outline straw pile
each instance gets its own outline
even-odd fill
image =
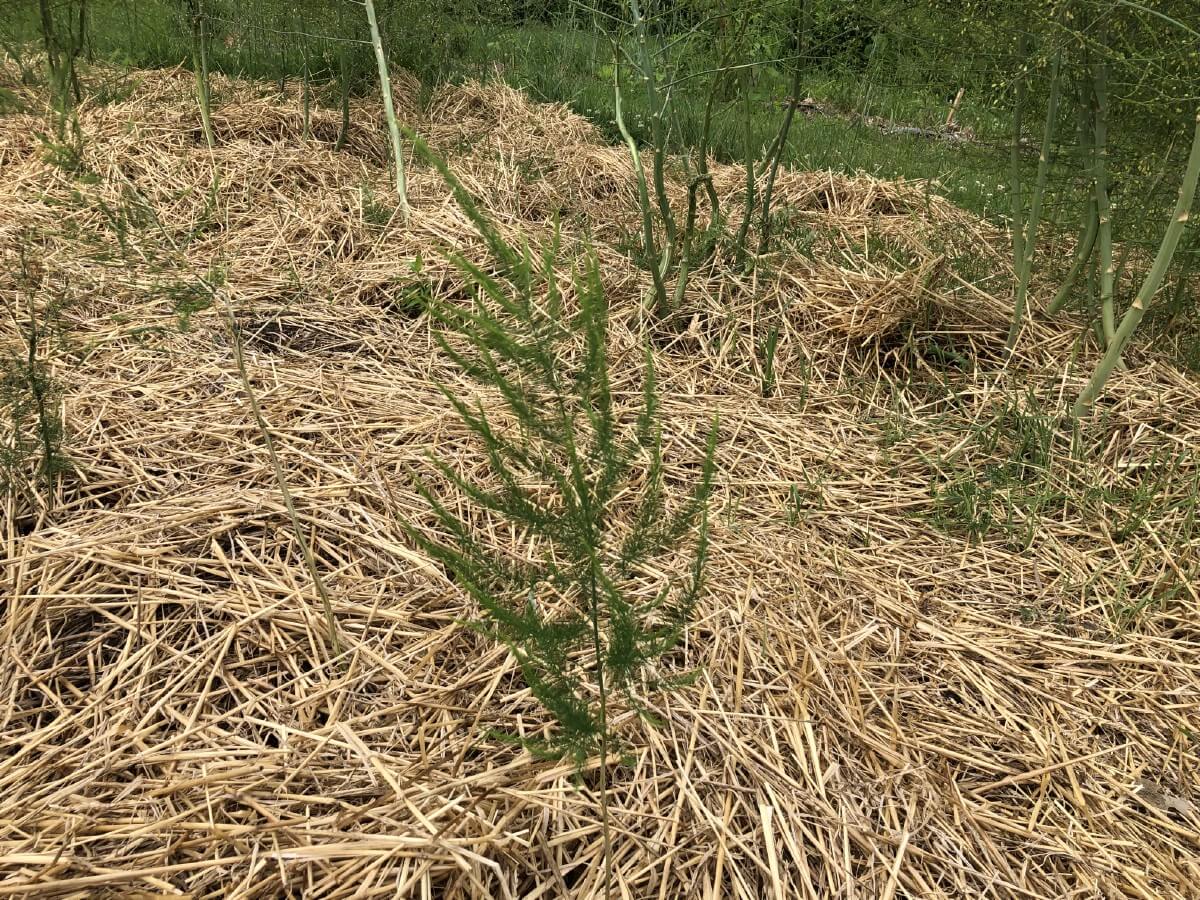
[[[306,143],[295,101],[227,80],[217,85],[219,147],[204,148],[186,72],[139,72],[127,98],[82,110],[84,181],[48,164],[29,133],[40,111],[0,118],[0,297],[62,297],[69,346],[55,355],[77,473],[61,482],[52,506],[12,495],[3,509],[0,688],[0,897],[601,897],[603,886],[595,774],[540,760],[489,736],[489,728],[534,733],[548,726],[509,655],[461,624],[476,613],[449,579],[411,548],[400,523],[429,524],[410,473],[433,478],[427,453],[480,473],[485,460],[434,384],[475,391],[438,352],[412,291],[462,296],[450,249],[483,260],[480,243],[433,173],[412,171],[412,225],[388,219],[384,140],[374,105],[357,104],[355,142],[336,153],[322,113]],[[632,757],[611,770],[617,895],[630,898],[1195,897],[1199,882],[1200,642],[1196,626],[1195,460],[1181,452],[1200,445],[1200,384],[1147,354],[1114,378],[1102,420],[1088,424],[1084,460],[1055,445],[1054,491],[1096,498],[1015,517],[1029,543],[993,531],[974,541],[944,524],[941,485],[953,472],[982,473],[1005,456],[1010,396],[1069,397],[1081,376],[1063,373],[1077,329],[1032,322],[1014,361],[1002,362],[1007,306],[988,286],[1003,283],[999,236],[921,186],[820,173],[784,173],[776,203],[799,223],[756,276],[732,272],[719,253],[690,283],[682,309],[662,322],[644,321],[645,275],[613,241],[637,227],[628,161],[579,118],[496,85],[443,88],[415,118],[507,231],[541,241],[557,214],[568,246],[590,233],[611,295],[614,379],[621,395],[634,395],[647,330],[662,385],[668,484],[687,489],[713,416],[721,417],[708,587],[676,669],[700,671],[696,683],[653,701],[660,728],[617,712]],[[244,332],[251,377],[348,647],[342,659],[327,658],[321,611],[240,383],[222,310],[227,302]],[[1140,506],[1131,487],[1176,458],[1176,478]],[[519,555],[522,541],[500,522],[478,521],[479,539]],[[761,346],[776,328],[775,388],[764,397]],[[216,308],[188,306],[199,278],[223,283]],[[687,559],[642,574],[650,592]],[[739,172],[720,167],[717,186],[732,201]],[[965,251],[990,268],[971,279],[958,263]],[[972,441],[970,428],[989,426],[999,441]]]

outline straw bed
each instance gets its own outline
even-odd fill
[[[4,506],[0,687],[0,897],[602,897],[597,773],[537,759],[488,735],[493,729],[535,734],[549,726],[508,654],[462,624],[478,613],[450,579],[413,549],[400,524],[433,527],[412,478],[434,479],[429,453],[482,478],[486,460],[435,384],[478,392],[439,352],[413,292],[469,301],[450,252],[486,262],[481,242],[434,172],[413,168],[411,224],[378,213],[392,201],[378,106],[356,102],[352,145],[333,151],[330,112],[313,112],[313,140],[302,141],[299,105],[253,85],[217,79],[214,153],[202,146],[187,72],[140,72],[129,98],[80,113],[90,183],[81,183],[45,162],[23,116],[0,117],[0,295],[14,305],[28,294],[16,264],[23,241],[37,262],[37,291],[62,294],[72,352],[56,354],[76,474],[61,481],[52,508],[14,496]],[[590,234],[609,289],[614,390],[635,403],[647,334],[662,389],[668,486],[687,491],[714,415],[721,421],[707,586],[684,647],[663,666],[698,680],[653,702],[658,729],[623,708],[616,715],[631,756],[610,772],[619,896],[632,898],[1195,897],[1200,878],[1200,642],[1196,580],[1200,541],[1186,526],[1187,494],[1161,495],[1129,538],[1118,535],[1135,501],[1058,506],[1032,523],[1028,547],[1010,533],[974,539],[938,523],[943,484],[958,470],[980,473],[1003,462],[1005,448],[968,440],[969,428],[1005,420],[1008,396],[1072,397],[1095,353],[1085,347],[1067,375],[1078,324],[1031,320],[1011,361],[1004,360],[1003,237],[922,186],[821,173],[782,172],[774,201],[794,219],[780,250],[754,275],[732,272],[722,249],[692,277],[681,310],[653,324],[643,314],[649,279],[620,243],[639,226],[628,160],[564,107],[537,105],[505,86],[472,84],[438,89],[427,111],[404,107],[511,237],[545,242],[557,217],[567,249]],[[1146,353],[1113,379],[1102,418],[1087,424],[1088,459],[1073,460],[1057,440],[1052,479],[1060,494],[1105,486],[1118,498],[1168,456],[1200,446],[1200,383]],[[223,310],[226,301],[242,329],[251,380],[334,606],[346,653],[330,659],[321,609],[240,382]],[[481,542],[520,556],[529,550],[503,522],[472,518]],[[689,561],[669,556],[638,575],[647,594]],[[778,329],[774,387],[764,397],[762,341]],[[185,311],[199,278],[220,284],[218,305]],[[722,201],[735,204],[739,170],[715,167]],[[1195,459],[1183,453],[1172,492],[1197,480]],[[986,270],[972,280],[960,266],[968,252]]]

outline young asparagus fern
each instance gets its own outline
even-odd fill
[[[66,429],[61,413],[62,384],[54,376],[50,358],[61,341],[60,300],[54,299],[38,303],[37,281],[22,250],[19,281],[25,289],[27,301],[24,308],[16,301],[6,301],[4,309],[20,339],[14,346],[0,348],[0,408],[5,411],[10,431],[0,443],[0,488],[6,493],[19,493],[29,484],[30,464],[34,466],[34,477],[43,482],[46,492],[46,508],[51,510],[59,477],[72,469],[71,461],[62,448],[66,439]]]
[[[581,771],[586,761],[599,757],[598,780],[609,886],[611,880],[607,793],[610,761],[618,747],[612,703],[620,696],[632,710],[645,714],[644,696],[671,683],[656,673],[660,662],[681,640],[701,588],[707,541],[706,508],[713,477],[716,425],[710,431],[697,483],[683,503],[670,504],[665,484],[656,388],[648,349],[637,415],[624,422],[610,383],[606,297],[594,255],[571,269],[569,294],[560,287],[557,238],[541,256],[509,245],[453,175],[415,136],[416,151],[438,168],[489,247],[498,274],[460,257],[454,261],[474,286],[475,301],[469,308],[432,299],[427,311],[443,327],[438,339],[443,351],[490,396],[488,403],[441,388],[486,455],[492,483],[484,486],[469,481],[446,462],[433,463],[453,488],[485,513],[516,526],[533,552],[518,560],[487,545],[423,479],[416,485],[434,515],[440,535],[409,525],[409,537],[468,593],[483,613],[475,628],[509,647],[532,694],[556,721],[545,737],[514,739],[536,753],[572,759]],[[650,599],[636,588],[644,561],[679,545],[695,532],[697,536],[687,575],[664,582]]]

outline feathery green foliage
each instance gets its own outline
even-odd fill
[[[503,518],[523,532],[526,544],[537,549],[535,560],[516,561],[480,543],[470,528],[433,490],[417,482],[443,533],[440,539],[410,526],[411,538],[479,603],[484,617],[475,627],[511,648],[534,697],[553,715],[558,727],[546,740],[521,742],[537,752],[573,758],[578,765],[597,752],[605,758],[614,745],[608,703],[614,689],[641,711],[638,695],[668,682],[650,677],[649,668],[680,641],[701,587],[707,540],[705,512],[713,476],[716,429],[711,430],[698,482],[680,509],[668,509],[654,376],[648,350],[641,402],[635,422],[623,427],[610,381],[607,342],[607,303],[596,259],[590,253],[570,274],[573,310],[555,272],[560,248],[557,238],[541,256],[511,246],[482,214],[452,173],[415,138],[419,153],[433,160],[487,243],[499,270],[496,275],[460,257],[455,261],[475,286],[475,302],[468,308],[432,300],[428,311],[443,328],[438,342],[459,368],[495,393],[510,427],[482,404],[442,388],[459,415],[482,444],[494,482],[486,487],[469,481],[444,462],[434,462],[442,474],[480,510]],[[649,557],[678,545],[699,526],[689,577],[666,585],[650,600],[634,594],[632,578]]]
[[[48,356],[61,339],[60,315],[62,302],[56,298],[38,303],[36,279],[23,253],[18,281],[24,286],[27,302],[23,310],[16,302],[6,303],[5,313],[10,316],[21,343],[0,349],[0,402],[10,433],[0,444],[0,489],[7,493],[23,490],[31,474],[45,483],[48,504],[52,502],[54,486],[59,476],[71,470],[71,462],[63,450],[67,432],[59,409],[62,386],[54,376]]]

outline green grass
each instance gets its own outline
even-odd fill
[[[785,162],[796,167],[868,172],[884,177],[936,180],[953,200],[984,215],[1001,215],[1009,204],[1003,193],[1007,159],[992,146],[956,145],[919,136],[886,134],[878,128],[861,122],[860,74],[816,69],[802,81],[802,93],[819,101],[831,114],[795,117]],[[452,79],[489,74],[497,67],[505,79],[540,100],[562,102],[597,123],[614,144],[621,140],[615,125],[612,50],[607,41],[591,32],[541,27],[474,32],[447,77]],[[943,122],[949,106],[934,90],[916,93],[888,85],[874,86],[866,114],[926,128]],[[776,136],[790,85],[780,68],[767,66],[755,73],[752,132],[755,146],[766,147]],[[676,85],[673,150],[695,145],[699,138],[710,77],[696,77]],[[714,157],[725,162],[741,160],[743,142],[740,104],[732,93],[719,99],[713,121],[711,145]],[[630,72],[623,72],[623,95],[627,123],[636,140],[649,140],[649,109]],[[991,110],[962,108],[959,119],[980,133],[995,134],[1002,125]],[[715,61],[699,55],[682,62],[674,80],[715,67]]]
[[[1109,419],[1074,424],[1054,392],[1031,387],[1028,380],[1005,384],[996,398],[977,407],[970,387],[975,376],[949,373],[943,378],[910,373],[878,425],[878,444],[894,476],[924,483],[928,500],[911,506],[908,513],[953,539],[1025,553],[1057,531],[1059,540],[1073,541],[1061,526],[1071,523],[1084,542],[1096,540],[1089,530],[1096,528],[1115,546],[1131,552],[1136,564],[1105,585],[1099,572],[1075,588],[1095,599],[1115,629],[1133,628],[1146,612],[1186,600],[1200,564],[1189,549],[1196,542],[1200,473],[1194,451],[1166,444],[1151,450],[1112,449],[1124,427]],[[810,511],[811,484],[794,486],[782,512],[789,523],[801,522]],[[1045,612],[1031,607],[1020,612],[1027,621],[1039,620]],[[920,412],[911,404],[918,396]]]

